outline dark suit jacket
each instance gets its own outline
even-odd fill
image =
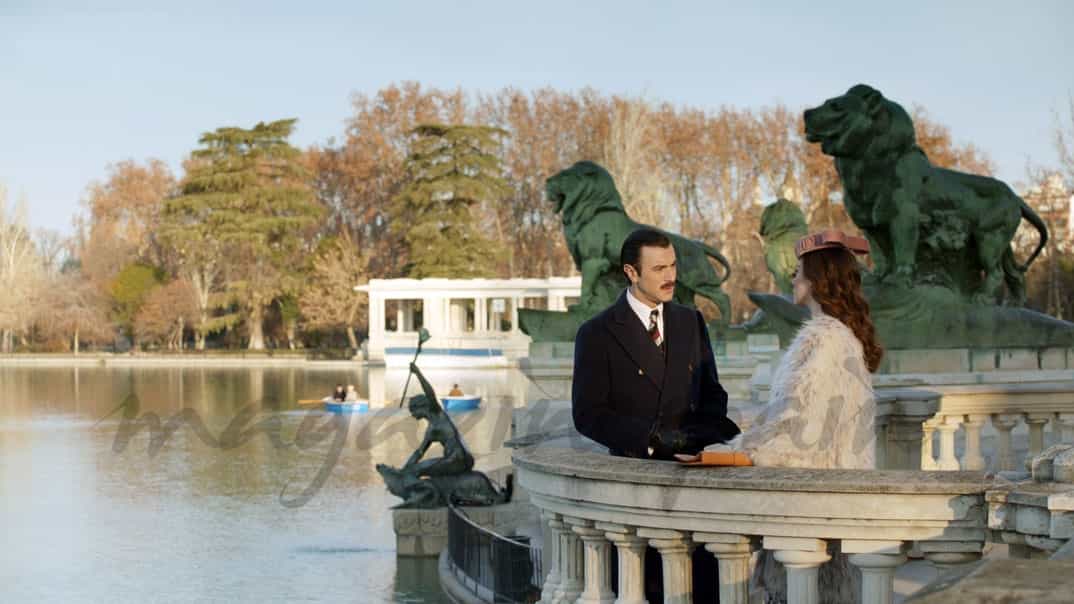
[[[629,304],[624,290],[616,303],[582,325],[575,339],[572,407],[575,426],[580,433],[608,447],[612,454],[646,458],[654,436],[667,430],[679,430],[687,442],[674,451],[658,446],[652,457],[669,459],[671,452],[696,453],[709,444],[728,441],[740,432],[738,426],[726,417],[728,395],[720,384],[707,330],[702,315],[694,309],[674,303],[663,303],[666,354],[662,354]]]

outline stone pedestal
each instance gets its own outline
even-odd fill
[[[437,557],[446,546],[448,530],[448,516],[449,512],[447,508],[427,510],[401,509],[392,510],[393,520],[393,527],[396,534],[397,557]]]

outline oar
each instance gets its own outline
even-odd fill
[[[315,404],[322,403],[324,399],[299,399],[297,404],[304,405]]]
[[[431,338],[427,329],[423,327],[419,331],[419,339],[416,351],[412,364],[415,363],[421,351],[422,345]],[[410,371],[401,396],[399,407],[402,407],[413,371]]]

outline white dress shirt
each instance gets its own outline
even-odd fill
[[[658,310],[659,314],[657,320],[657,325],[660,332],[662,341],[666,341],[666,334],[664,328],[664,311],[662,303],[652,308],[641,301],[632,294],[631,288],[627,288],[627,300],[631,308],[641,321],[647,333],[650,325],[650,313],[654,310]]]

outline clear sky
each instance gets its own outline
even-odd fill
[[[182,158],[195,147],[200,133],[225,125],[249,126],[261,120],[298,117],[296,143],[303,146],[342,135],[352,92],[372,93],[389,83],[412,79],[436,87],[489,91],[509,85],[526,90],[547,86],[573,91],[583,87],[711,108],[723,105],[754,107],[781,102],[797,108],[815,104],[859,82],[870,83],[897,102],[923,104],[934,118],[950,127],[956,141],[977,143],[999,166],[999,177],[1012,183],[1024,179],[1026,163],[1056,164],[1050,137],[1054,113],[1074,91],[1074,1],[826,2],[822,1],[596,2],[409,2],[344,0],[337,2],[122,2],[64,3],[47,0],[0,0],[0,179],[14,199],[24,194],[31,207],[31,226],[67,231],[89,181],[103,178],[107,164],[127,159],[163,158],[178,175]]]

